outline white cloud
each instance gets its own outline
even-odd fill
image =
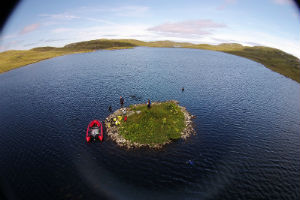
[[[138,18],[150,14],[150,8],[145,6],[130,5],[132,6],[108,7],[83,7],[76,9],[72,9],[67,12],[51,14],[42,14],[38,16],[42,17],[41,23],[37,23],[26,26],[17,34],[8,35],[1,37],[1,40],[11,40],[22,35],[33,31],[37,29],[42,25],[56,24],[56,28],[49,31],[52,36],[68,38],[67,40],[53,41],[48,41],[46,45],[52,45],[54,46],[58,44],[62,45],[71,42],[85,41],[93,39],[106,38],[116,39],[119,38],[131,38],[148,41],[161,40],[169,40],[187,42],[216,44],[220,43],[233,42],[239,43],[250,46],[259,44],[272,47],[279,48],[300,58],[299,44],[299,40],[277,37],[270,34],[254,31],[249,31],[229,30],[228,25],[207,19],[190,20],[178,22],[168,22],[156,25],[157,26],[142,24],[119,24],[105,19],[117,19],[129,17]],[[237,2],[237,0],[223,0],[219,8],[222,9]],[[294,3],[291,0],[270,0],[274,3],[281,5]],[[81,27],[75,27],[71,22],[83,23],[87,26]],[[21,44],[10,44],[9,47],[17,48]],[[39,46],[46,44],[44,40],[40,45]],[[88,24],[93,24],[93,25],[87,28]],[[30,46],[33,42],[27,44]],[[89,21],[89,23],[84,22]]]
[[[236,0],[224,0],[224,1],[221,5],[216,8],[219,10],[223,10],[228,6],[231,4],[237,3],[236,2]]]
[[[39,15],[39,16],[45,17],[56,20],[68,20],[79,19],[80,17],[70,14],[66,13],[61,13],[59,14],[43,14]]]
[[[3,40],[11,39],[16,37],[18,34],[14,33],[13,34],[9,34],[5,35],[1,36],[3,35],[0,35],[0,41]]]
[[[141,16],[147,13],[149,9],[149,7],[141,6],[124,6],[126,7],[121,7],[111,10],[116,13],[117,13],[118,17],[119,16],[136,17]]]
[[[26,34],[35,30],[39,27],[40,27],[40,24],[38,23],[34,23],[36,24],[31,24],[24,27],[20,32],[21,36],[22,35]]]
[[[72,31],[74,30],[70,28],[55,28],[57,29],[53,29],[52,32],[55,33],[62,33]]]
[[[294,1],[292,0],[272,0],[274,3],[282,5],[294,5]]]
[[[116,16],[131,17],[139,17],[143,16],[147,14],[149,10],[149,7],[146,6],[142,6],[133,5],[129,6],[111,7],[82,7],[76,10],[73,11],[76,13],[91,13],[96,14],[94,13],[102,14],[106,13],[107,14],[111,14]]]
[[[87,38],[92,39],[97,39],[105,37],[112,38],[129,38],[133,35],[137,35],[146,36],[150,34],[147,30],[148,26],[143,25],[139,24],[134,24],[136,25],[118,25],[112,26],[108,25],[91,27],[80,30],[77,30],[76,37],[80,40],[87,40]]]
[[[43,21],[43,25],[55,25],[67,22],[74,20],[78,20],[76,22],[79,20],[85,21],[89,21],[99,23],[112,24],[116,24],[110,21],[98,18],[92,17],[87,17],[83,15],[81,16],[76,15],[69,13],[63,12],[65,13],[51,14],[40,14],[39,16],[46,18]],[[89,11],[88,14],[90,13]]]
[[[65,13],[48,14],[41,14],[38,16],[42,17],[42,24],[46,26],[51,25],[55,25],[63,23],[72,21],[73,20],[77,20],[81,18],[81,17],[68,13],[64,12]]]
[[[179,22],[170,23],[170,22],[149,28],[148,30],[151,31],[159,33],[166,34],[170,36],[174,35],[175,36],[185,35],[187,36],[192,35],[199,36],[208,35],[212,34],[212,30],[219,28],[223,28],[227,26],[225,24],[213,22],[214,21],[206,19],[204,20],[194,20]]]
[[[14,49],[21,49],[23,48],[22,43],[24,41],[18,40],[11,40],[13,41],[3,42],[4,43],[0,45],[0,51],[4,51]]]
[[[225,25],[216,23],[209,20],[205,21],[194,20],[192,21],[173,23],[166,23],[158,26],[152,27],[142,24],[118,24],[110,25],[106,24],[99,26],[94,26],[86,28],[71,28],[63,27],[54,29],[50,32],[57,34],[61,34],[60,37],[69,38],[65,40],[53,41],[47,41],[47,45],[54,46],[62,46],[69,43],[103,38],[114,39],[126,38],[143,40],[146,41],[169,40],[184,42],[211,44],[230,43],[238,43],[249,46],[253,46],[262,45],[280,49],[286,52],[294,55],[300,58],[300,41],[297,39],[287,38],[283,38],[266,33],[257,31],[245,30],[239,30],[223,29],[223,31],[216,31],[212,34],[209,32],[214,29],[226,27]],[[15,45],[21,45],[12,43],[4,46],[16,49]],[[46,44],[44,40],[37,46],[42,46]]]
[[[219,33],[213,36],[216,38],[221,39],[225,41],[229,41],[233,39],[238,43],[245,45],[252,46],[259,44],[259,45],[277,48],[293,55],[299,58],[300,58],[300,41],[298,40],[293,39],[283,38],[266,33],[257,31],[235,31],[235,33],[226,33],[228,34],[220,33]]]
[[[107,24],[111,25],[115,25],[117,24],[111,21],[101,19],[97,18],[89,17],[82,17],[83,20],[86,20],[94,22]]]

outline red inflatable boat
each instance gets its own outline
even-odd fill
[[[100,138],[99,139],[101,142],[103,139],[103,128],[101,122],[98,120],[94,120],[90,122],[87,128],[86,137],[87,142],[88,142],[92,139]]]

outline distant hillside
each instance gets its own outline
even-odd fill
[[[129,42],[114,40],[109,40],[99,39],[101,40],[96,40],[86,41],[74,43],[69,44],[63,47],[64,49],[73,50],[91,50],[106,49],[114,47],[124,47],[128,48],[129,47],[133,47],[138,46],[134,44]]]
[[[266,67],[285,76],[294,80],[300,83],[300,60],[296,57],[282,51],[278,49],[268,47],[258,46],[251,47],[243,46],[239,44],[225,44],[215,45],[201,44],[199,45],[193,45],[188,47],[190,48],[205,49],[209,50],[220,51],[231,54],[247,58],[262,64]]]
[[[90,41],[80,42],[76,43],[72,43],[60,48],[54,47],[40,47],[34,48],[30,50],[13,50],[0,53],[0,73],[1,73],[20,67],[47,59],[59,56],[76,53],[81,53],[94,51],[100,49],[117,49],[132,48],[137,46],[131,43],[112,40],[92,40]]]
[[[250,47],[234,43],[226,43],[218,45],[200,44],[185,43],[169,41],[161,41],[147,42],[131,39],[120,39],[116,40],[101,39],[95,40],[72,43],[60,48],[52,47],[39,47],[28,50],[13,50],[0,53],[0,73],[33,63],[46,59],[58,56],[75,53],[81,53],[93,51],[101,49],[119,49],[132,48],[137,46],[158,47],[187,48],[201,49],[219,51],[244,57],[260,63],[272,70],[292,79],[300,83],[300,60],[297,58],[278,49],[267,47],[258,46]]]
[[[300,60],[296,57],[286,53],[278,49],[271,48],[267,47],[256,46],[254,47],[246,47],[240,50],[236,50],[224,51],[225,52],[236,55],[248,58],[264,65],[272,70],[292,79],[298,82],[300,82]]]
[[[193,44],[187,47],[192,48],[203,49],[217,51],[225,51],[236,50],[240,50],[244,48],[244,46],[240,44],[232,43],[226,43],[217,45],[201,44],[196,44],[198,45]]]

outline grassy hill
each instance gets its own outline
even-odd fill
[[[99,39],[101,40],[96,40],[86,41],[74,43],[69,44],[63,47],[63,49],[68,50],[95,50],[102,49],[119,48],[125,48],[138,46],[134,44],[129,42],[114,40],[109,40]]]
[[[54,49],[48,50],[44,50],[48,48],[47,46],[45,49],[41,48],[36,48],[41,50],[32,50],[34,49],[28,50],[13,50],[0,53],[0,73],[8,71],[23,66],[43,60],[55,57],[72,53],[77,53],[75,52],[71,52],[63,50]]]
[[[225,44],[215,45],[201,44],[199,45],[193,45],[188,47],[191,48],[204,49],[209,50],[220,51],[231,54],[247,58],[262,64],[266,67],[274,71],[294,80],[300,83],[300,60],[296,57],[282,51],[278,49],[268,47],[258,46],[251,47],[243,46],[239,44]]]
[[[119,49],[132,48],[137,46],[158,47],[169,47],[203,49],[207,50],[220,51],[231,54],[244,57],[260,63],[270,69],[294,80],[300,83],[300,60],[296,57],[286,53],[278,49],[267,47],[258,46],[250,47],[234,43],[227,43],[218,45],[200,44],[185,43],[169,41],[161,41],[147,42],[131,39],[120,39],[116,40],[98,39],[100,40],[95,40],[72,43],[60,48],[52,47],[40,47],[29,50],[13,50],[0,53],[0,73],[43,60],[54,57],[68,54],[89,52],[101,49]]]
[[[254,47],[246,47],[240,50],[236,50],[224,51],[225,52],[236,55],[248,58],[262,64],[272,70],[292,79],[298,82],[300,82],[300,63],[299,59],[294,56],[293,56],[282,51],[277,49],[265,47],[256,46]]]
[[[43,60],[51,58],[68,54],[79,53],[89,52],[94,51],[100,49],[115,49],[132,48],[137,46],[131,43],[112,40],[92,40],[90,41],[80,42],[76,43],[72,43],[60,48],[52,47],[39,47],[28,50],[13,50],[0,53],[0,73],[4,72],[20,67]]]

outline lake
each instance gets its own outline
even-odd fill
[[[138,47],[133,49],[121,50],[101,50],[95,52],[58,57],[33,64],[0,75],[0,175],[0,179],[2,196],[14,199],[300,199],[300,84],[270,70],[259,63],[240,57],[224,53],[204,50],[173,48],[156,48]],[[104,131],[104,142],[86,143],[85,134],[88,123],[94,119],[104,120],[109,115],[108,106],[112,105],[113,110],[119,109],[119,95],[125,97],[125,106],[137,103],[145,103],[148,98],[154,101],[177,100],[192,114],[196,116],[194,122],[196,134],[185,140],[179,140],[167,145],[162,150],[138,149],[127,150],[120,148],[106,137]],[[180,91],[183,86],[185,91]]]

